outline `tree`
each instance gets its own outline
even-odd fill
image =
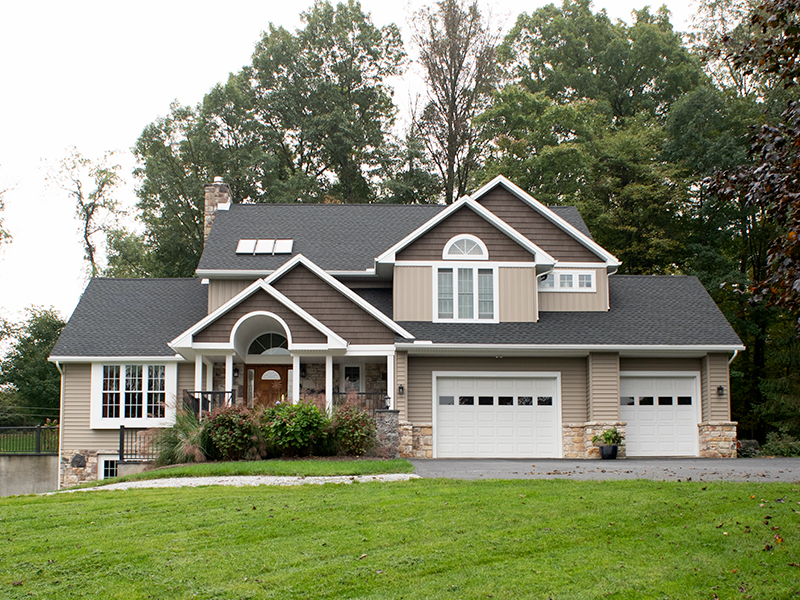
[[[419,138],[413,122],[404,141],[392,152],[394,169],[392,174],[385,181],[383,185],[385,189],[382,201],[392,203],[412,204],[417,203],[421,204],[434,202],[441,191],[441,181],[431,170],[430,161],[425,151],[424,142]]]
[[[440,0],[433,9],[425,8],[416,14],[414,20],[414,41],[419,48],[419,61],[423,68],[428,88],[427,101],[420,115],[416,115],[416,125],[443,182],[445,201],[448,205],[466,192],[470,174],[478,167],[480,128],[474,118],[487,107],[497,74],[495,53],[497,37],[488,27],[478,9],[476,0],[468,4],[459,0]]]
[[[116,222],[118,216],[118,203],[113,194],[119,182],[119,165],[110,163],[114,152],[106,152],[101,159],[94,161],[84,157],[73,147],[68,151],[68,155],[60,162],[58,171],[50,174],[50,178],[71,195],[75,202],[76,214],[81,223],[80,231],[90,276],[94,277],[100,274],[101,270],[98,253],[98,234],[107,232]],[[86,179],[91,180],[90,189],[85,189]]]
[[[5,387],[6,399],[10,393],[14,399],[14,411],[32,422],[44,422],[46,418],[57,418],[60,402],[60,375],[56,366],[47,360],[50,353],[62,330],[66,324],[55,310],[36,307],[32,307],[26,310],[27,316],[25,320],[16,324],[5,324],[4,333],[10,342],[10,349],[0,364],[0,386]],[[6,410],[11,410],[6,402]]]
[[[4,208],[4,204],[3,195],[9,190],[5,189],[0,189],[0,248],[5,243],[11,242],[12,236],[4,226],[4,218],[3,214]]]

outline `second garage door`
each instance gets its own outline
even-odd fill
[[[434,434],[436,440],[435,455],[439,457],[557,457],[561,456],[560,429],[560,402],[557,375],[541,376],[440,376],[436,377],[435,407],[436,419]]]

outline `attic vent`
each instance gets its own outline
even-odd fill
[[[236,253],[239,254],[291,254],[293,247],[293,239],[240,239],[237,246]]]

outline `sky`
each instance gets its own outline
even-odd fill
[[[4,190],[4,227],[13,235],[13,241],[0,247],[0,318],[19,320],[28,306],[53,307],[66,319],[71,315],[88,280],[73,198],[48,177],[73,147],[90,160],[114,150],[124,181],[116,196],[123,205],[132,207],[135,202],[134,160],[130,150],[145,126],[168,113],[172,101],[195,106],[211,88],[248,63],[261,34],[271,22],[293,31],[301,26],[300,13],[311,5],[311,0],[297,3],[268,0],[227,0],[223,3],[204,0],[140,0],[134,3],[103,0],[32,0],[0,3],[0,22],[4,25],[0,43],[0,190]],[[379,27],[394,22],[400,27],[409,53],[409,17],[427,3],[420,0],[361,0],[362,8]],[[508,31],[521,11],[529,13],[546,4],[547,0],[479,0],[482,10],[496,26]],[[402,121],[420,84],[412,66],[410,72],[395,82],[395,101]],[[610,17],[631,23],[631,12],[648,4],[645,0],[594,0],[595,11],[605,7]],[[672,13],[672,22],[677,31],[687,31],[691,25],[694,6],[685,0],[670,0],[665,3]],[[662,2],[649,3],[655,10]]]

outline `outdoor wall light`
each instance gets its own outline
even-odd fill
[[[390,409],[391,405],[391,397],[387,395],[386,395],[384,399],[385,403],[385,409]]]
[[[239,370],[238,368],[234,368],[233,372],[233,376],[234,378],[238,378],[239,376]]]
[[[404,384],[403,386],[402,384],[398,386],[398,394],[402,396],[403,394],[404,396]]]
[[[718,386],[717,388],[717,392],[718,396],[724,396],[725,392],[725,387],[723,386]]]

